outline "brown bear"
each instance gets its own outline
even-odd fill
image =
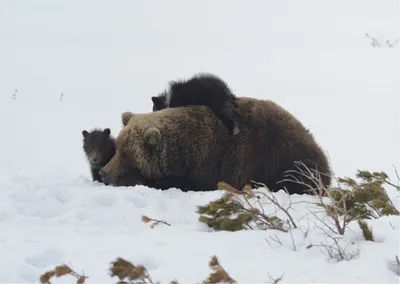
[[[115,154],[115,139],[111,135],[111,131],[108,127],[103,130],[98,128],[96,128],[91,131],[84,130],[82,131],[83,139],[83,149],[86,157],[89,163],[90,171],[93,179],[91,180],[106,184],[108,183],[104,182],[99,174],[99,172],[111,159]],[[128,171],[125,175],[121,175],[116,186],[128,186],[137,184],[137,177]],[[176,183],[176,180],[172,181],[166,180],[164,183],[154,182],[154,187],[164,188],[168,186],[172,183]]]
[[[272,101],[240,97],[237,102],[238,114],[237,120],[241,130],[236,136],[231,136],[222,123],[207,106],[190,106],[165,109],[151,113],[135,115],[126,111],[122,116],[123,127],[116,140],[116,154],[100,172],[101,178],[111,184],[117,184],[121,176],[132,172],[137,178],[137,184],[146,184],[146,180],[160,180],[170,177],[183,177],[193,181],[201,181],[197,190],[215,190],[218,181],[223,181],[239,189],[252,181],[260,182],[266,184],[270,190],[275,191],[285,188],[289,193],[313,193],[309,190],[315,188],[315,180],[305,178],[301,173],[289,171],[298,171],[298,163],[303,163],[312,171],[317,170],[325,187],[331,184],[330,167],[326,156],[309,131],[296,118],[283,108]],[[297,178],[297,182],[292,181]]]

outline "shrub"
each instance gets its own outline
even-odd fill
[[[287,210],[281,206],[265,187],[264,192],[261,190],[253,190],[248,184],[240,191],[221,181],[218,185],[218,189],[222,190],[226,190],[225,194],[220,198],[206,205],[197,207],[197,213],[200,214],[199,221],[218,231],[219,230],[233,231],[259,229],[273,229],[287,232],[290,226],[297,227]],[[265,213],[260,201],[261,198],[266,198],[283,210],[291,222],[289,223],[276,216],[270,216]]]
[[[367,171],[358,171],[355,177],[361,180],[359,181],[349,178],[338,178],[339,187],[330,189],[330,194],[333,199],[333,203],[330,208],[336,207],[338,210],[338,214],[346,218],[346,222],[350,222],[359,219],[375,219],[385,215],[400,215],[400,212],[396,209],[388,196],[384,186],[386,184],[400,190],[399,187],[393,184],[388,180],[388,176],[383,172],[375,172],[371,173]]]

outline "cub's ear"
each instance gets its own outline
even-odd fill
[[[107,136],[107,137],[110,136],[111,132],[109,128],[105,128],[103,131],[103,134]]]
[[[134,116],[135,116],[135,114],[131,112],[127,111],[129,112],[124,112],[122,115],[122,122],[123,126],[126,126],[130,119],[131,118]]]
[[[87,130],[83,130],[82,133],[83,137],[86,138],[88,137],[89,133]]]
[[[154,127],[149,127],[144,133],[144,142],[152,146],[155,146],[160,142],[161,138],[161,133],[159,129]]]

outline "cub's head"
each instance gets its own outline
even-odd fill
[[[115,153],[115,144],[114,139],[110,136],[111,132],[109,128],[103,130],[95,129],[90,132],[86,130],[82,130],[83,140],[83,149],[88,160],[93,168],[100,168],[104,166],[108,162],[109,162]]]
[[[142,124],[143,118],[136,118],[136,115],[130,112],[126,112],[122,114],[122,122],[124,126],[120,132],[116,140],[116,152],[112,159],[105,165],[99,173],[103,181],[113,185],[119,185],[125,177],[129,177],[129,181],[130,185],[145,185],[147,179],[157,178],[161,175],[159,168],[158,158],[161,139],[161,133],[159,129],[155,127],[151,127],[143,128]]]
[[[151,98],[153,103],[153,112],[156,111],[164,109],[167,107],[166,104],[166,96],[167,96],[166,92],[164,92],[157,96],[154,96]]]

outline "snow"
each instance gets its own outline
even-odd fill
[[[89,169],[83,153],[81,130],[108,126],[116,136],[121,128],[122,111],[150,112],[152,105],[150,97],[162,91],[170,80],[185,78],[203,70],[223,77],[237,95],[273,100],[289,110],[309,128],[327,153],[337,176],[354,176],[357,169],[386,172],[396,181],[393,165],[400,169],[399,84],[399,43],[394,47],[373,47],[366,33],[381,40],[393,42],[399,37],[399,6],[396,0],[374,1],[370,0],[236,1],[229,0],[193,2],[172,0],[152,2],[126,1],[22,1],[2,0],[0,5],[0,128],[2,134],[0,168],[0,283],[37,283],[41,274],[59,264],[65,263],[89,276],[87,283],[114,283],[107,272],[110,262],[119,256],[147,267],[153,279],[167,284],[175,278],[181,283],[196,283],[206,279],[211,271],[208,266],[209,257],[216,255],[223,266],[238,283],[266,283],[270,275],[277,278],[284,273],[282,283],[398,283],[399,277],[387,268],[387,263],[399,253],[400,217],[392,216],[368,221],[374,232],[375,242],[364,242],[357,224],[352,223],[344,238],[351,250],[359,245],[360,257],[349,261],[332,262],[322,248],[305,249],[309,244],[328,241],[324,234],[312,226],[306,238],[303,231],[314,217],[309,216],[306,203],[296,203],[291,213],[302,226],[291,234],[273,231],[214,232],[199,222],[195,208],[221,196],[221,192],[184,193],[176,189],[160,191],[144,187],[111,188],[91,181]],[[172,226],[160,226],[152,229],[139,218],[143,215],[168,221]],[[393,203],[400,210],[400,193],[389,191]],[[313,201],[312,197],[293,195],[292,202]],[[53,283],[71,283],[72,277],[56,279]],[[288,195],[278,191],[277,198],[287,201]],[[276,236],[283,244],[272,241]],[[275,208],[271,205],[265,208],[270,211]],[[11,98],[16,89],[16,100]]]

